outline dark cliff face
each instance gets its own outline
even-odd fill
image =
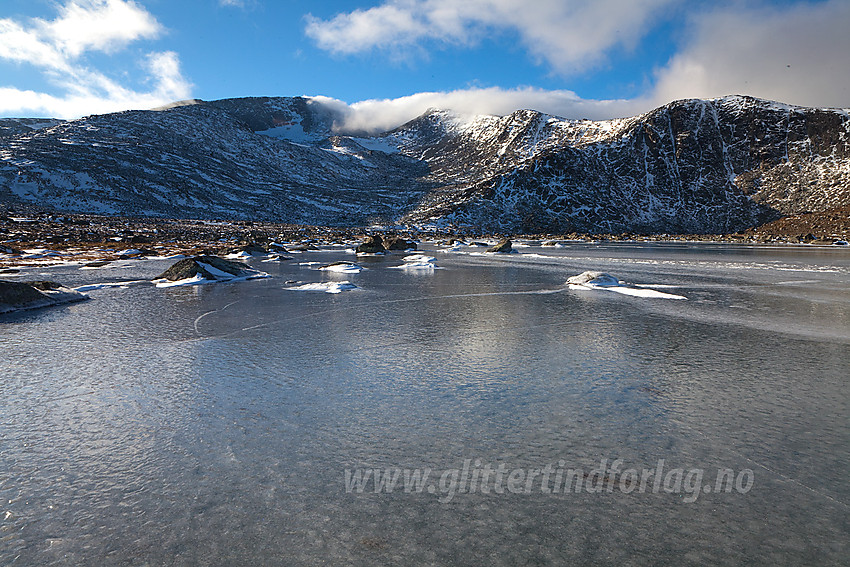
[[[72,211],[206,218],[243,218],[332,225],[405,222],[447,224],[510,232],[731,232],[788,214],[825,210],[850,203],[850,118],[846,112],[795,107],[746,97],[727,97],[722,99],[677,101],[638,117],[600,122],[565,120],[525,109],[503,117],[461,117],[445,111],[431,111],[392,132],[364,139],[334,135],[333,126],[341,118],[333,109],[305,98],[244,98],[181,106],[162,111],[127,112],[62,123],[9,123],[8,136],[0,136],[0,201],[22,200]]]
[[[845,112],[794,107],[746,97],[728,97],[711,101],[691,100],[674,102],[640,117],[607,123],[609,128],[600,130],[592,123],[554,123],[542,114],[514,113],[514,120],[524,124],[512,128],[521,134],[490,153],[512,155],[513,168],[495,167],[482,180],[472,183],[460,183],[436,195],[407,217],[417,221],[444,216],[454,223],[497,230],[503,227],[525,232],[731,232],[775,219],[781,215],[830,209],[850,202],[850,119]],[[523,144],[538,148],[525,159],[516,159],[516,149]],[[502,134],[492,140],[504,142]]]

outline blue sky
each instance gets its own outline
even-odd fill
[[[504,114],[518,108],[533,108],[566,117],[608,118],[639,113],[678,98],[749,94],[801,105],[850,107],[850,3],[846,0],[721,1],[649,0],[322,0],[0,0],[0,116],[57,116],[67,118],[134,108],[149,108],[184,98],[216,99],[240,96],[323,96],[349,108],[354,122],[377,129],[395,126],[431,107],[446,107],[462,112]]]

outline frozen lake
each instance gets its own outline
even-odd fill
[[[0,329],[0,565],[354,565],[695,564],[847,565],[850,557],[850,249],[618,243],[518,248],[520,254],[485,256],[482,249],[423,246],[439,268],[401,269],[403,254],[359,259],[341,250],[306,252],[285,263],[249,262],[273,277],[237,283],[165,288],[142,285],[92,290],[90,302],[2,317]],[[70,286],[153,278],[171,263],[150,259],[92,271],[66,266],[28,270],[17,279],[53,279]],[[633,296],[602,290],[567,289],[565,279],[586,270],[603,270],[624,281],[686,300]],[[358,261],[363,271],[318,271],[318,263]],[[373,469],[397,478],[397,485],[376,484]],[[428,475],[418,490],[402,483],[414,474]],[[307,284],[347,282],[328,294]]]

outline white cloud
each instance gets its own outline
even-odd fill
[[[711,98],[734,94],[744,94],[806,106],[850,107],[850,69],[846,60],[850,49],[850,1],[834,0],[818,3],[802,2],[778,7],[760,3],[734,2],[703,10],[693,9],[681,36],[685,38],[677,54],[655,72],[654,79],[643,94],[631,99],[607,100],[584,99],[570,90],[547,90],[531,87],[505,88],[472,88],[441,92],[424,92],[394,99],[374,99],[349,104],[322,97],[317,98],[336,107],[345,119],[338,125],[342,132],[364,131],[377,132],[391,129],[422,114],[429,108],[450,109],[460,113],[503,115],[524,107],[567,118],[604,119],[636,115],[672,101],[685,98]],[[462,5],[440,0],[397,0],[369,10],[338,16],[328,22],[310,21],[310,34],[325,48],[344,53],[398,44],[418,42],[427,37],[463,42],[463,32],[476,29],[462,14],[485,3],[505,9],[517,3],[506,0],[469,0]],[[613,6],[587,2],[586,10],[598,10],[595,20],[584,21],[584,25],[594,30]],[[544,8],[552,9],[552,2],[529,3],[530,19],[539,18]],[[548,37],[545,29],[536,45],[544,45]],[[597,39],[597,56],[607,43]]]
[[[427,0],[385,0],[384,4],[368,9],[339,14],[330,20],[320,20],[308,14],[306,32],[321,48],[335,53],[350,54],[382,49],[397,53],[417,48],[428,40],[457,45],[474,45],[487,35],[503,31],[516,32],[525,46],[535,58],[547,62],[560,72],[567,72],[586,69],[603,61],[608,53],[618,48],[630,49],[648,30],[648,21],[663,8],[679,0],[549,0]]]
[[[99,113],[138,108],[147,108],[190,97],[191,85],[181,74],[177,55],[172,52],[150,53],[140,64],[153,88],[146,92],[136,92],[86,65],[85,54],[92,51],[113,53],[140,39],[154,39],[162,33],[162,28],[152,15],[131,0],[69,0],[59,11],[58,17],[51,21],[36,19],[23,23],[8,19],[0,19],[0,58],[20,64],[29,64],[39,69],[47,80],[61,91],[56,94],[32,91],[9,86],[0,86],[0,113],[37,114],[69,118],[91,113]]]
[[[48,38],[69,57],[77,57],[86,50],[113,51],[137,39],[158,37],[162,30],[160,24],[146,11],[130,0],[73,0],[59,10],[60,17],[50,22],[38,21],[42,36]]]
[[[661,104],[674,99],[692,97],[706,98],[734,94],[744,94],[807,106],[850,107],[850,32],[850,3],[845,0],[833,0],[820,4],[801,3],[783,8],[770,7],[765,5],[743,6],[739,4],[702,14],[694,14],[689,43],[658,73],[652,100]]]
[[[25,28],[16,22],[6,19],[0,19],[0,58],[9,60],[19,63],[30,63],[39,67],[52,68],[68,68],[65,59],[58,49],[52,44],[42,41],[37,34]]]
[[[471,115],[482,114],[505,115],[519,109],[532,109],[558,116],[577,118],[604,119],[614,116],[626,116],[642,112],[645,101],[613,100],[598,101],[582,99],[572,92],[564,90],[547,90],[530,87],[507,89],[493,87],[464,89],[447,92],[425,92],[394,99],[380,99],[361,101],[350,105],[338,100],[326,97],[311,97],[324,104],[330,106],[345,118],[336,126],[340,133],[365,132],[374,133],[389,130],[415,118],[431,108],[450,109],[458,113]]]

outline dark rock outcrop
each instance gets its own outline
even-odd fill
[[[381,254],[386,252],[382,237],[378,235],[367,236],[366,240],[356,247],[356,253],[361,254]]]
[[[301,244],[296,244],[288,246],[288,251],[297,252],[312,251],[318,249],[314,245],[307,243],[299,243]]]
[[[215,256],[206,255],[183,259],[178,261],[155,279],[174,281],[189,279],[199,275],[207,280],[218,280],[222,279],[221,275],[208,270],[208,266],[235,277],[246,277],[257,272],[244,263],[228,260]]]
[[[64,286],[59,283],[50,281],[24,281],[20,282],[0,280],[0,314],[14,311],[40,308],[85,300],[87,296]]]
[[[508,253],[512,252],[512,244],[511,240],[507,239],[503,239],[498,243],[494,246],[487,249],[487,252],[496,253]]]
[[[270,252],[266,248],[259,244],[255,243],[250,243],[239,247],[231,251],[232,254],[238,254],[242,253],[247,254],[253,256],[261,256],[266,255]]]
[[[276,243],[269,243],[268,248],[269,252],[277,254],[285,254],[289,252],[286,247],[280,244]]]
[[[417,246],[416,242],[399,236],[389,236],[384,241],[384,246],[386,250],[397,251],[416,250]]]

